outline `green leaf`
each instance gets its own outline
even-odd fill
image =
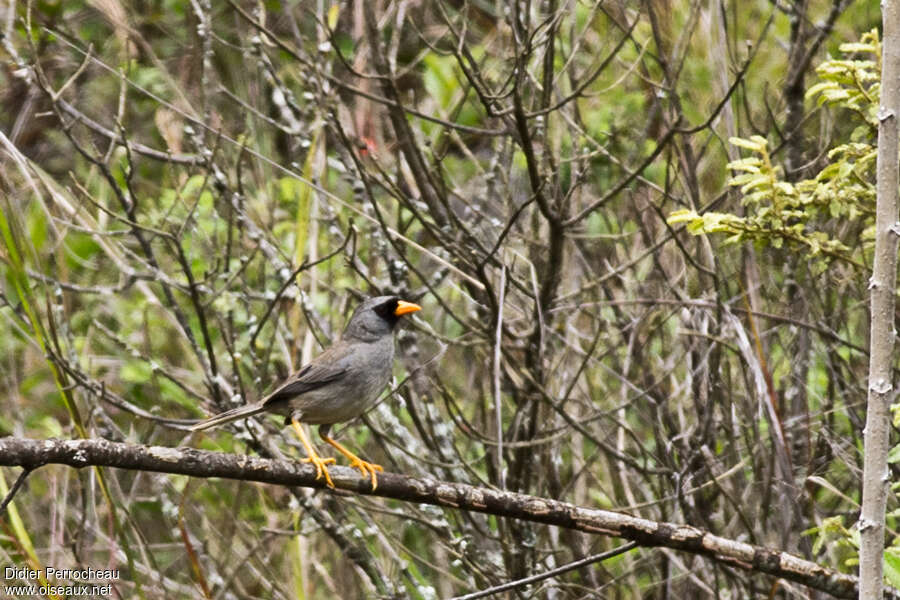
[[[333,31],[336,27],[338,23],[338,19],[340,14],[340,3],[336,3],[330,7],[327,14],[327,22],[329,30]]]
[[[865,52],[876,53],[878,49],[875,45],[867,43],[854,42],[852,43],[844,43],[839,46],[839,51],[846,53],[856,53]]]
[[[749,182],[754,180],[759,177],[758,173],[745,173],[731,178],[727,182],[729,186],[734,187],[742,186]]]
[[[741,188],[741,193],[746,194],[756,188],[763,186],[767,186],[769,183],[769,178],[764,175],[760,175],[745,183]]]
[[[140,360],[130,360],[124,364],[120,370],[120,376],[123,381],[134,383],[144,383],[150,380],[152,373],[151,367],[146,361]]]
[[[673,225],[693,221],[700,218],[698,214],[695,211],[687,209],[682,209],[670,213],[667,219],[667,224]]]
[[[850,97],[850,92],[844,89],[836,89],[832,90],[826,90],[822,95],[827,101],[836,103],[842,100],[844,100]]]
[[[39,567],[41,563],[24,523],[19,514],[15,502],[10,501],[6,508],[6,518],[8,518],[14,536],[26,555],[29,564],[32,568]],[[6,479],[4,474],[0,472],[0,495],[5,498],[9,491],[7,485]]]
[[[900,444],[899,444],[892,447],[889,452],[888,457],[888,462],[893,463],[900,462]]]
[[[729,169],[746,171],[750,173],[758,173],[763,163],[761,159],[754,157],[749,157],[729,162],[725,167]]]
[[[795,189],[793,185],[787,182],[781,181],[777,181],[774,185],[775,189],[780,192],[784,194],[793,195],[795,194]]]
[[[194,175],[189,178],[182,187],[181,196],[185,199],[193,199],[202,188],[207,179],[201,175]]]
[[[756,152],[761,153],[765,152],[767,145],[767,140],[761,136],[755,135],[749,139],[736,137],[729,138],[729,141],[732,145],[747,149]]]
[[[828,81],[824,81],[819,83],[815,84],[809,88],[805,95],[805,99],[809,99],[827,90],[838,89],[838,84],[834,82]]]
[[[694,235],[699,235],[706,232],[706,228],[702,219],[698,219],[689,223],[688,223],[686,228],[688,232]]]
[[[884,575],[889,584],[894,587],[900,587],[900,548],[892,546],[885,549],[884,556],[884,560],[885,570]]]

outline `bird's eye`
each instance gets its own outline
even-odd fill
[[[396,316],[394,313],[398,305],[398,298],[392,298],[376,306],[374,310],[379,316],[387,320],[394,320]]]

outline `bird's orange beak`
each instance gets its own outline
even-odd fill
[[[403,315],[421,310],[420,306],[416,304],[400,300],[398,303],[394,313],[398,317]]]

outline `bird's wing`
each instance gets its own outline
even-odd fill
[[[336,345],[329,348],[289,378],[263,401],[263,406],[269,406],[276,402],[286,400],[319,388],[338,380],[345,375],[348,369],[345,360],[352,350],[348,345]]]

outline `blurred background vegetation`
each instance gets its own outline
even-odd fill
[[[719,535],[785,550],[840,570],[853,571],[867,362],[867,299],[874,178],[870,156],[877,91],[879,6],[877,0],[629,1],[142,1],[9,1],[4,7],[0,78],[0,322],[1,434],[34,437],[88,437],[282,457],[303,456],[289,428],[268,417],[190,436],[181,423],[252,401],[332,341],[362,294],[393,293],[424,306],[399,336],[394,390],[360,422],[338,428],[339,440],[391,471],[501,488],[700,527]],[[448,598],[540,572],[618,545],[618,540],[425,506],[257,484],[136,473],[47,467],[28,479],[0,531],[0,563],[123,569],[116,597],[317,598]],[[644,548],[511,593],[510,598],[685,598],[817,597],[785,583],[663,548]],[[889,551],[888,577],[900,576]]]

